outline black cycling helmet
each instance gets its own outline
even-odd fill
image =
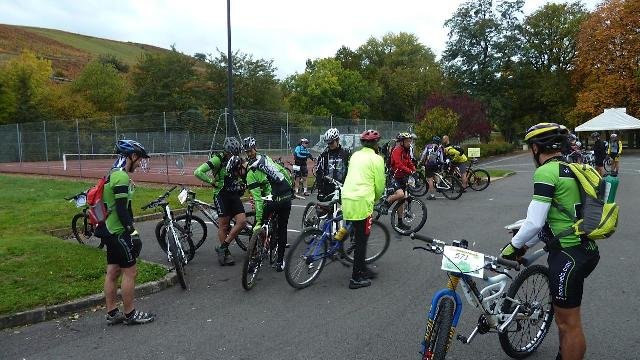
[[[116,144],[116,153],[121,155],[128,156],[132,154],[136,154],[143,158],[148,158],[150,157],[143,146],[143,145],[136,141],[132,140],[128,140],[122,139],[124,140],[118,140]]]
[[[554,123],[539,123],[529,128],[526,133],[524,140],[530,145],[536,144],[539,149],[538,153],[534,154],[534,158],[538,166],[540,165],[539,157],[541,153],[552,150],[560,151],[567,142],[568,130],[565,126]]]
[[[442,143],[441,142],[441,139],[438,135],[432,137],[432,142],[438,144]]]
[[[225,151],[235,156],[239,155],[240,153],[241,147],[240,143],[236,138],[232,137],[226,137],[223,144],[224,151]]]
[[[236,156],[234,155],[229,159],[227,163],[226,168],[227,173],[232,174],[236,170],[241,167],[241,166],[243,162],[240,156]]]
[[[592,138],[598,138],[600,137],[600,133],[598,132],[592,132],[591,135]]]
[[[251,137],[247,137],[243,139],[243,145],[242,143],[243,150],[247,151],[247,150],[256,148],[256,142],[255,138]]]

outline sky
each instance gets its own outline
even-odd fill
[[[252,55],[256,59],[273,60],[279,78],[304,71],[306,60],[333,56],[342,45],[355,49],[372,37],[380,38],[387,33],[409,32],[414,34],[439,57],[446,45],[447,33],[444,23],[464,0],[395,0],[391,1],[371,0],[232,0],[231,6],[232,50]],[[0,0],[0,23],[51,28],[103,38],[148,44],[166,48],[175,45],[176,49],[186,54],[226,52],[227,46],[226,0],[110,0]],[[549,0],[525,0],[524,13],[528,14],[543,6]],[[592,10],[603,0],[582,0],[588,10]]]

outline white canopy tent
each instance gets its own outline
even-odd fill
[[[626,108],[608,108],[610,109],[605,109],[603,113],[575,128],[575,132],[587,132],[609,130],[616,130],[614,131],[640,129],[640,120],[631,116],[626,113]]]

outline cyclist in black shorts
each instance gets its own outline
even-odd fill
[[[124,322],[128,325],[152,323],[156,315],[135,310],[134,305],[135,281],[137,273],[136,260],[140,253],[142,245],[139,235],[133,224],[133,215],[131,209],[131,200],[133,193],[133,184],[128,176],[139,166],[143,158],[150,158],[143,146],[138,142],[131,140],[119,140],[116,144],[117,159],[109,173],[103,192],[103,200],[107,208],[108,214],[105,223],[98,226],[96,233],[106,245],[107,266],[104,287],[107,313],[106,318],[108,326]],[[117,297],[118,279],[122,274],[121,291],[124,312],[120,311],[117,305]]]
[[[294,150],[294,165],[298,167],[298,170],[294,169],[295,191],[296,195],[300,189],[300,183],[303,182],[304,196],[309,196],[307,185],[308,172],[307,161],[309,159],[314,160],[313,155],[309,152],[308,148],[310,144],[309,140],[305,138],[301,138],[299,143]]]
[[[542,239],[549,250],[548,263],[550,274],[549,283],[557,325],[559,330],[560,348],[556,359],[583,359],[586,349],[586,342],[582,327],[580,311],[584,281],[595,268],[600,259],[597,245],[593,241],[566,231],[573,225],[574,221],[559,208],[575,209],[576,217],[580,218],[581,198],[579,185],[572,172],[562,160],[561,149],[565,144],[568,131],[564,126],[553,123],[541,123],[529,128],[524,139],[529,145],[537,168],[534,174],[534,194],[527,212],[527,218],[518,232],[503,249],[502,256],[513,261],[524,255],[525,251]]]
[[[593,146],[595,165],[597,170],[603,177],[605,173],[604,166],[604,161],[606,157],[607,150],[604,141],[600,139],[600,135],[599,132],[593,132],[590,137],[595,141]]]

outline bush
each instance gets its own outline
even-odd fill
[[[502,142],[500,143],[479,144],[465,145],[463,147],[465,153],[469,153],[467,151],[468,148],[480,148],[480,154],[482,158],[497,155],[510,153],[516,148],[516,144],[504,143]]]

